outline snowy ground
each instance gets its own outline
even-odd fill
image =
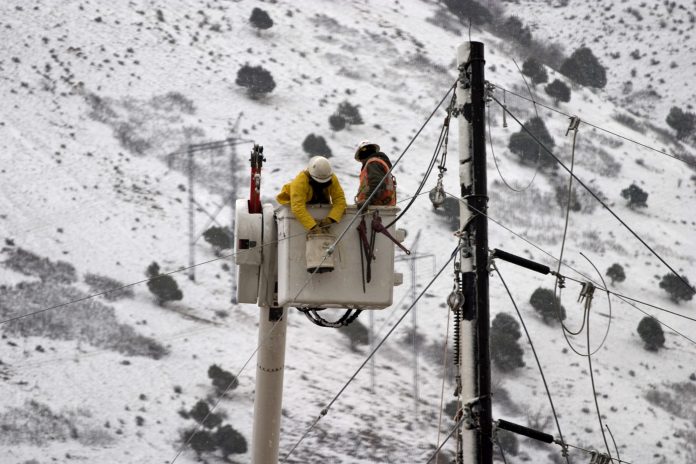
[[[270,199],[308,160],[301,143],[310,132],[325,137],[334,155],[332,161],[350,198],[357,187],[357,166],[351,157],[357,141],[373,138],[395,159],[455,79],[455,47],[466,38],[465,28],[433,2],[193,2],[149,0],[124,3],[15,1],[2,6],[0,72],[4,105],[0,111],[0,231],[5,242],[3,261],[19,246],[53,262],[63,260],[76,267],[75,281],[59,282],[1,267],[0,307],[3,319],[64,302],[57,295],[93,292],[83,280],[86,273],[97,273],[127,283],[140,281],[152,260],[169,272],[187,264],[187,182],[180,159],[165,156],[188,143],[226,138],[241,111],[240,134],[263,145],[268,161],[264,168],[263,196]],[[256,307],[230,304],[229,259],[197,266],[195,283],[175,273],[185,299],[159,308],[144,283],[133,287],[134,297],[101,302],[114,316],[103,328],[90,317],[92,306],[59,308],[63,319],[34,316],[24,329],[41,335],[21,336],[20,328],[3,327],[0,380],[3,463],[70,462],[170,462],[178,452],[180,432],[195,422],[179,415],[200,400],[218,398],[206,374],[211,363],[239,373],[257,346]],[[419,366],[419,418],[414,417],[412,352],[409,315],[376,356],[377,390],[371,394],[369,370],[365,369],[293,455],[291,462],[425,462],[435,446],[443,369],[441,356],[448,315],[444,301],[453,284],[449,269],[418,305],[418,330],[424,337]],[[692,463],[695,412],[676,401],[649,402],[658,395],[689,398],[695,345],[667,329],[665,350],[646,352],[635,329],[643,314],[614,298],[610,334],[593,361],[599,404],[625,461]],[[654,248],[694,282],[694,172],[684,163],[581,124],[575,155],[575,172]],[[281,453],[287,452],[365,358],[367,346],[354,347],[343,333],[310,325],[299,313],[290,313]],[[581,447],[604,449],[585,360],[569,351],[558,326],[546,326],[528,303],[536,287],[553,288],[553,280],[500,263],[534,340],[555,401],[566,441]],[[624,266],[628,278],[614,290],[692,316],[693,301],[675,305],[658,285],[667,269],[587,195],[580,194],[581,212],[571,212],[565,256],[570,265],[595,279],[596,273],[579,252],[584,252],[602,273],[615,262]],[[531,187],[520,194],[507,189],[489,162],[490,216],[555,256],[560,251],[564,212],[556,201],[556,188],[568,184],[565,172],[538,173]],[[610,86],[600,92],[572,85],[572,99],[559,110],[668,153],[693,155],[693,149],[650,129],[647,123],[662,127],[669,98],[653,120],[634,115],[634,129],[616,121],[631,109],[617,87],[626,66],[601,59],[610,69]],[[523,342],[526,366],[511,373],[494,372],[494,416],[526,424],[537,421],[556,436],[546,397],[529,347]],[[434,253],[439,268],[457,242],[424,195],[402,220],[411,240],[420,229],[419,253]],[[474,27],[471,38],[486,43],[486,78],[499,87],[528,95],[512,59],[524,60],[509,43]],[[441,109],[395,170],[402,199],[416,189],[435,145],[444,113]],[[200,155],[196,200],[210,213],[226,198],[228,151]],[[521,165],[507,147],[509,136],[520,129],[512,119],[504,129],[500,109],[490,103],[492,144],[503,176],[516,187],[528,184],[535,168]],[[220,403],[226,420],[250,442],[254,386],[254,360],[240,375],[240,385]],[[534,34],[577,27],[567,8],[553,8],[541,2],[504,3],[511,12],[542,24]],[[269,96],[253,101],[234,82],[238,68],[246,63],[270,70],[277,86]],[[555,266],[553,259],[491,221],[489,245]],[[567,116],[539,107],[560,158],[569,164],[572,149]],[[344,100],[358,105],[366,124],[333,133],[327,119]],[[508,462],[559,462],[559,447],[541,447],[521,439],[519,456],[508,456]],[[407,283],[396,289],[394,301],[406,302],[375,315],[375,329],[394,322],[410,300]],[[591,322],[592,346],[597,346],[609,321],[606,300],[597,297]],[[515,313],[498,277],[491,275],[491,313]],[[582,314],[575,284],[568,284],[563,300],[571,329],[579,326]],[[633,211],[619,194],[633,182],[649,193],[648,207]],[[138,335],[157,342],[167,352],[161,357],[127,354]],[[458,193],[456,130],[452,131],[445,188]],[[255,5],[268,11],[275,23],[270,30],[256,32],[247,21]],[[238,149],[238,197],[248,195],[247,145]],[[694,335],[693,322],[642,307],[685,335]],[[507,106],[524,121],[535,115],[532,104],[507,93]],[[37,303],[37,292],[20,290],[34,281],[57,294]],[[433,272],[427,260],[417,268],[420,286],[429,281]],[[203,240],[196,247],[197,261],[216,258]],[[103,339],[101,332],[122,338],[107,348],[89,342]],[[645,88],[654,77],[637,76],[633,88]],[[188,449],[176,462],[197,462],[196,454]],[[689,75],[685,58],[673,80]],[[199,209],[195,223],[202,228],[208,217]],[[234,462],[249,462],[249,453],[230,456]],[[534,96],[553,106],[539,85]],[[447,434],[453,423],[448,416],[440,429]],[[231,213],[226,207],[219,219],[227,224]],[[449,374],[445,402],[452,400]],[[573,462],[588,461],[586,454],[576,454]],[[408,284],[409,268],[398,264]],[[218,453],[207,462],[222,461]]]

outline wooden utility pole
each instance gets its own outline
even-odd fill
[[[460,138],[459,142],[461,195],[460,212],[460,227],[463,243],[461,262],[465,302],[462,312],[460,350],[462,358],[460,367],[458,391],[465,419],[462,424],[460,457],[465,463],[492,464],[493,454],[490,379],[489,330],[490,325],[488,281],[487,194],[485,131],[485,113],[484,46],[479,42],[466,42],[458,47],[457,60],[460,79],[456,91]]]

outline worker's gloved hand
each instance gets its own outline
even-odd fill
[[[308,231],[308,235],[318,234],[321,233],[322,229],[320,228],[319,223],[315,223],[315,225]]]
[[[364,203],[365,202],[356,202],[356,206],[359,211],[362,207],[363,207]]]
[[[327,217],[319,221],[318,226],[321,228],[327,228],[336,222],[332,219],[333,218]]]

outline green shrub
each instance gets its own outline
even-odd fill
[[[222,453],[223,456],[226,460],[230,454],[242,454],[246,453],[248,449],[246,439],[230,425],[226,425],[219,428],[218,429],[215,434],[215,440]]]
[[[684,276],[679,277],[672,273],[670,273],[663,276],[659,285],[663,289],[669,294],[671,301],[678,304],[680,300],[689,301],[694,297],[694,291],[688,283],[688,279]]]
[[[204,427],[210,429],[217,427],[222,423],[222,418],[218,414],[212,413],[207,403],[200,399],[193,407],[189,413],[189,416]]]
[[[218,395],[222,395],[224,392],[233,390],[237,388],[239,383],[237,377],[232,373],[221,368],[218,365],[214,364],[208,368],[208,377],[212,380],[212,384],[215,388]]]
[[[672,107],[666,119],[667,124],[671,127],[676,130],[677,139],[682,140],[692,135],[696,130],[696,114],[690,112],[686,112],[677,107]]]
[[[259,8],[255,7],[252,11],[249,21],[257,30],[264,30],[268,29],[272,27],[274,23],[270,16],[266,11]]]
[[[364,122],[360,113],[358,106],[354,105],[347,101],[344,101],[339,104],[335,114],[343,118],[347,125],[362,125]]]
[[[645,343],[645,348],[650,351],[657,351],[659,348],[664,346],[665,340],[664,333],[660,324],[652,317],[644,317],[640,322],[637,328],[637,331],[641,338]]]
[[[552,290],[539,287],[533,293],[530,298],[530,304],[541,316],[544,322],[548,324],[560,318],[561,321],[566,319],[566,312],[564,308],[555,297]]]
[[[150,279],[147,283],[148,289],[155,295],[157,302],[160,306],[169,301],[177,301],[183,299],[183,293],[182,293],[173,277],[169,275],[164,275],[159,273],[159,266],[155,261],[147,267],[146,276]]]
[[[610,278],[613,285],[616,282],[623,282],[626,276],[623,268],[620,264],[615,263],[607,269],[606,276]]]
[[[560,72],[578,84],[591,87],[602,88],[606,86],[607,81],[606,74],[606,70],[599,62],[590,49],[585,46],[574,51],[569,58],[566,59],[561,66]]]
[[[250,66],[246,64],[238,70],[238,71],[235,83],[240,86],[246,88],[249,96],[253,99],[259,98],[273,91],[276,85],[270,72],[261,66]]]
[[[627,189],[622,190],[621,195],[623,198],[628,200],[628,206],[632,208],[639,207],[647,207],[648,192],[647,193],[635,184],[631,184]]]
[[[68,262],[60,261],[52,261],[47,258],[43,258],[33,253],[21,248],[6,248],[5,251],[8,255],[7,259],[2,262],[4,266],[14,271],[30,276],[38,277],[41,281],[62,284],[69,284],[77,281],[77,274],[74,266]]]
[[[302,144],[302,147],[305,152],[306,153],[311,156],[322,156],[328,158],[332,156],[332,152],[327,143],[324,137],[313,134],[309,134],[304,140]]]
[[[213,226],[204,232],[203,236],[204,240],[212,246],[215,250],[216,254],[219,254],[220,250],[227,249],[232,249],[234,241],[231,231],[228,227]]]
[[[522,68],[522,73],[527,76],[529,76],[533,85],[544,83],[548,81],[548,74],[544,66],[539,62],[532,57],[531,57],[524,61]]]
[[[558,79],[556,79],[544,88],[547,94],[554,99],[556,107],[560,102],[569,102],[571,95],[571,90],[565,83]]]
[[[84,277],[84,282],[89,286],[91,293],[99,293],[108,292],[103,295],[106,300],[110,301],[114,301],[125,298],[134,298],[133,287],[120,288],[125,285],[121,282],[112,278],[92,273],[87,273]]]
[[[541,168],[551,167],[556,168],[555,160],[540,146],[528,132],[521,128],[519,132],[513,133],[508,144],[509,149],[520,157],[520,161],[524,164],[532,165],[536,163],[537,159]],[[525,123],[525,127],[545,146],[552,151],[555,144],[542,119],[537,117],[533,117]]]
[[[500,370],[504,372],[508,372],[525,365],[523,358],[523,351],[518,342],[521,335],[519,323],[510,315],[506,313],[498,313],[491,323],[490,336],[490,351],[491,359]]]

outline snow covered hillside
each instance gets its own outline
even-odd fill
[[[693,92],[684,85],[694,69],[689,44],[690,13],[674,3],[651,10],[634,2],[480,2],[501,18],[514,14],[533,27],[534,38],[558,40],[565,54],[586,43],[608,69],[606,89],[583,88],[547,66],[548,82],[558,79],[570,88],[570,102],[557,104],[539,84],[528,89],[512,59],[523,65],[531,49],[476,24],[470,29],[442,3],[434,1],[368,1],[134,0],[123,2],[29,0],[4,2],[0,7],[0,93],[0,321],[0,462],[27,464],[51,462],[147,463],[172,461],[202,412],[218,401],[221,383],[240,372],[239,386],[227,393],[193,447],[204,450],[206,434],[217,433],[223,449],[196,452],[189,446],[175,462],[249,462],[255,373],[253,354],[257,345],[257,307],[231,304],[230,261],[200,239],[196,251],[195,282],[184,272],[172,273],[184,298],[159,305],[144,280],[147,267],[155,261],[164,273],[188,266],[186,144],[227,139],[239,120],[238,136],[265,146],[262,197],[271,202],[281,186],[303,168],[309,156],[303,146],[308,136],[322,137],[349,199],[357,189],[359,167],[352,157],[359,140],[372,139],[395,160],[456,79],[455,48],[469,37],[486,45],[486,77],[495,87],[492,94],[524,123],[539,114],[552,141],[554,153],[569,167],[573,151],[568,114],[593,125],[580,124],[574,154],[574,172],[677,271],[696,282],[694,146],[678,141],[664,121],[671,105],[687,108]],[[360,464],[426,462],[436,447],[443,375],[446,406],[455,398],[451,355],[443,369],[448,313],[446,298],[453,287],[449,268],[417,304],[418,398],[414,399],[413,320],[408,316],[376,355],[376,388],[372,393],[369,367],[361,372],[287,462]],[[613,296],[611,313],[604,294],[596,293],[589,324],[592,348],[598,347],[608,326],[610,335],[592,360],[599,407],[624,461],[635,463],[696,463],[696,350],[694,322],[636,303],[666,324],[664,346],[650,352],[636,330],[644,314]],[[562,169],[523,161],[508,146],[520,126],[493,101],[489,104],[489,245],[556,267],[563,235],[568,176]],[[601,280],[586,257],[604,274],[615,263],[622,267],[626,280],[604,278],[614,291],[694,318],[694,300],[674,299],[659,285],[669,270],[574,181],[564,259],[563,275]],[[319,329],[293,309],[289,318],[281,456],[288,452],[367,356],[366,313],[348,330]],[[533,338],[553,396],[565,441],[580,448],[605,450],[585,359],[569,348],[558,323],[546,322],[529,302],[536,288],[553,289],[553,280],[498,261]],[[523,366],[508,370],[494,366],[494,416],[557,433],[532,351],[522,335]],[[195,226],[201,234],[216,210],[220,224],[229,224],[230,147],[196,153]],[[401,220],[410,247],[419,230],[418,253],[432,253],[439,269],[457,244],[453,233],[455,199],[436,212],[424,194]],[[395,168],[400,200],[415,193],[430,160],[445,113],[442,107]],[[507,462],[561,463],[560,448],[502,435]],[[411,303],[408,283],[395,289],[394,307],[372,315],[379,339]],[[254,92],[235,83],[244,66],[267,69],[275,85],[270,92]],[[583,320],[578,285],[569,281],[562,294],[569,329],[579,329]],[[459,193],[457,132],[452,129],[444,188],[453,195]],[[498,276],[491,275],[491,313],[517,315]],[[248,196],[248,144],[236,147],[237,196]],[[340,108],[357,107],[361,118],[341,129],[328,121]],[[273,27],[258,30],[248,21],[255,7],[269,13]],[[418,262],[418,292],[434,276],[430,262]],[[653,52],[677,43],[671,55],[645,70]],[[449,407],[440,427],[441,439],[455,425]],[[632,185],[648,195],[644,207],[640,198],[621,193]],[[646,27],[650,13],[676,25]],[[588,453],[571,448],[571,462],[589,462]],[[451,462],[455,442],[450,440],[438,462]],[[628,36],[643,48],[634,66]],[[580,353],[585,349],[585,332],[571,340]],[[629,92],[624,84],[632,66],[638,68]],[[119,292],[92,298],[88,296],[131,283]],[[409,283],[410,268],[401,262],[398,269]]]

